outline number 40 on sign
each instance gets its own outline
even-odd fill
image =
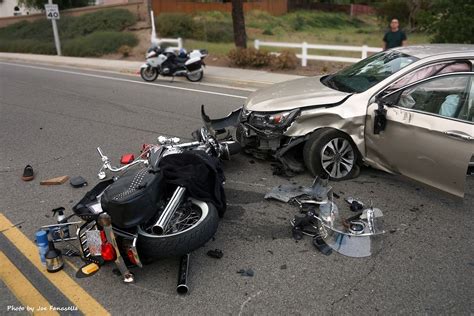
[[[53,20],[57,20],[60,18],[58,6],[57,4],[45,4],[45,8],[47,19]]]

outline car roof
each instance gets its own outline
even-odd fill
[[[464,44],[429,44],[425,45],[419,45],[400,47],[392,49],[402,53],[419,58],[420,59],[437,55],[443,55],[453,53],[468,53],[474,56],[474,45]]]

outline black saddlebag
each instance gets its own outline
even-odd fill
[[[132,169],[123,174],[119,179],[109,186],[102,196],[101,201],[102,209],[108,213],[112,219],[112,224],[121,228],[130,228],[136,226],[149,220],[154,216],[158,208],[157,204],[162,193],[161,186],[165,184],[161,179],[161,175],[148,168]]]

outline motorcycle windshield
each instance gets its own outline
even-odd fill
[[[323,239],[329,247],[330,247],[335,251],[345,256],[352,257],[367,257],[377,253],[381,250],[383,237],[381,235],[363,236],[359,236],[349,235],[337,232],[324,227],[322,231],[326,230],[327,234],[322,234]]]
[[[321,236],[329,247],[343,255],[351,257],[366,257],[378,252],[382,246],[382,239],[381,234],[385,233],[383,222],[383,215],[381,209],[370,208],[363,211],[361,216],[357,218],[352,218],[339,209],[333,201],[319,206],[319,229]]]

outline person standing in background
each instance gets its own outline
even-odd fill
[[[390,31],[386,32],[383,39],[384,43],[384,50],[396,47],[402,46],[406,46],[407,44],[407,38],[405,33],[399,29],[399,23],[398,19],[395,18],[391,20],[390,27]]]

